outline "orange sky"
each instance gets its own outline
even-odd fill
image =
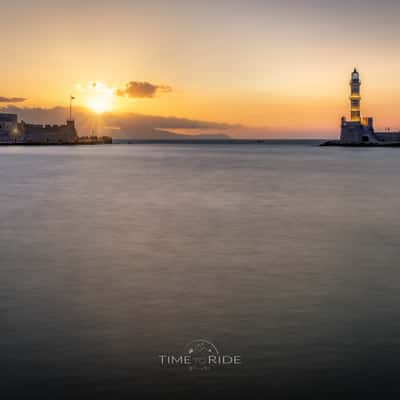
[[[375,118],[377,128],[400,129],[398,107],[400,103],[400,55],[398,48],[400,4],[393,0],[374,1],[338,0],[334,2],[325,0],[235,1],[198,2],[194,1],[156,1],[140,2],[123,0],[78,2],[74,0],[62,5],[47,0],[34,2],[18,0],[4,6],[2,36],[2,62],[0,66],[0,97],[27,97],[24,107],[50,107],[67,104],[69,93],[74,92],[77,105],[88,105],[88,94],[77,90],[78,83],[84,86],[91,81],[99,81],[111,89],[123,88],[126,82],[149,82],[155,85],[169,85],[172,92],[155,94],[153,98],[138,98],[112,97],[113,110],[164,116],[173,116],[267,128],[264,135],[294,137],[333,136],[337,134],[340,116],[348,113],[348,83],[353,66],[359,67],[362,81],[362,112]]]

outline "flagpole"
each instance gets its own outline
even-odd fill
[[[72,102],[75,98],[74,96],[70,95],[69,113],[69,120],[72,121]]]

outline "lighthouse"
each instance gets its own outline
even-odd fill
[[[351,74],[350,85],[350,120],[346,120],[346,118],[342,116],[340,142],[347,144],[370,143],[377,143],[377,138],[374,133],[373,124],[373,119],[368,117],[366,118],[361,118],[360,101],[361,103],[360,89],[361,85],[360,76],[358,71],[355,67]]]
[[[361,117],[360,102],[361,102],[360,89],[361,85],[360,76],[358,71],[355,67],[351,73],[350,84],[350,120],[343,116],[341,119],[341,126],[340,139],[328,141],[321,145],[334,146],[362,146],[366,145],[379,146],[393,146],[400,147],[400,132],[375,132],[373,125],[373,117]]]
[[[360,90],[361,82],[359,77],[359,73],[355,67],[351,75],[350,85],[351,91],[350,100],[351,106],[350,111],[351,109],[351,122],[360,123],[361,121],[360,103],[361,99],[360,94]]]

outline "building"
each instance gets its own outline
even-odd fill
[[[75,127],[75,122],[71,119],[67,120],[66,124],[60,125],[50,125],[30,124],[22,121],[18,124],[18,116],[15,114],[0,113],[0,145],[11,145],[15,144],[22,145],[48,145],[71,144],[112,144],[112,138],[107,136],[99,137],[95,136],[85,137],[78,137],[77,131]]]
[[[22,141],[27,144],[72,144],[78,142],[78,137],[74,122],[73,120],[68,120],[65,125],[46,125],[28,124],[23,121],[19,124]]]
[[[350,86],[350,120],[346,120],[346,118],[342,116],[341,125],[341,132],[340,141],[343,143],[378,143],[378,138],[374,135],[373,118],[369,117],[363,118],[361,116],[361,95],[360,91],[361,83],[359,73],[355,68],[351,75]]]
[[[0,143],[7,144],[71,144],[78,141],[78,136],[75,127],[74,121],[70,120],[64,125],[45,125],[29,124],[24,122],[18,123],[18,116],[15,114],[10,114],[0,113]]]
[[[10,114],[0,113],[0,143],[5,142],[15,141],[19,133],[18,128],[17,115],[15,114]]]
[[[369,117],[362,117],[361,108],[361,83],[359,73],[355,67],[351,75],[350,84],[350,120],[348,120],[343,116],[341,120],[341,129],[340,140],[330,141],[322,144],[325,145],[396,145],[400,146],[400,132],[375,132],[373,125],[373,118]]]

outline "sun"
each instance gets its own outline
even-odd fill
[[[113,107],[114,94],[114,90],[108,87],[102,83],[97,81],[92,81],[84,87],[78,84],[78,89],[83,95],[83,101],[87,108],[88,108],[97,114],[101,114],[108,111],[111,111]]]
[[[110,96],[109,96],[101,94],[97,95],[94,95],[88,98],[87,101],[87,106],[94,112],[98,114],[102,114],[103,113],[111,110],[112,108],[112,104]]]

